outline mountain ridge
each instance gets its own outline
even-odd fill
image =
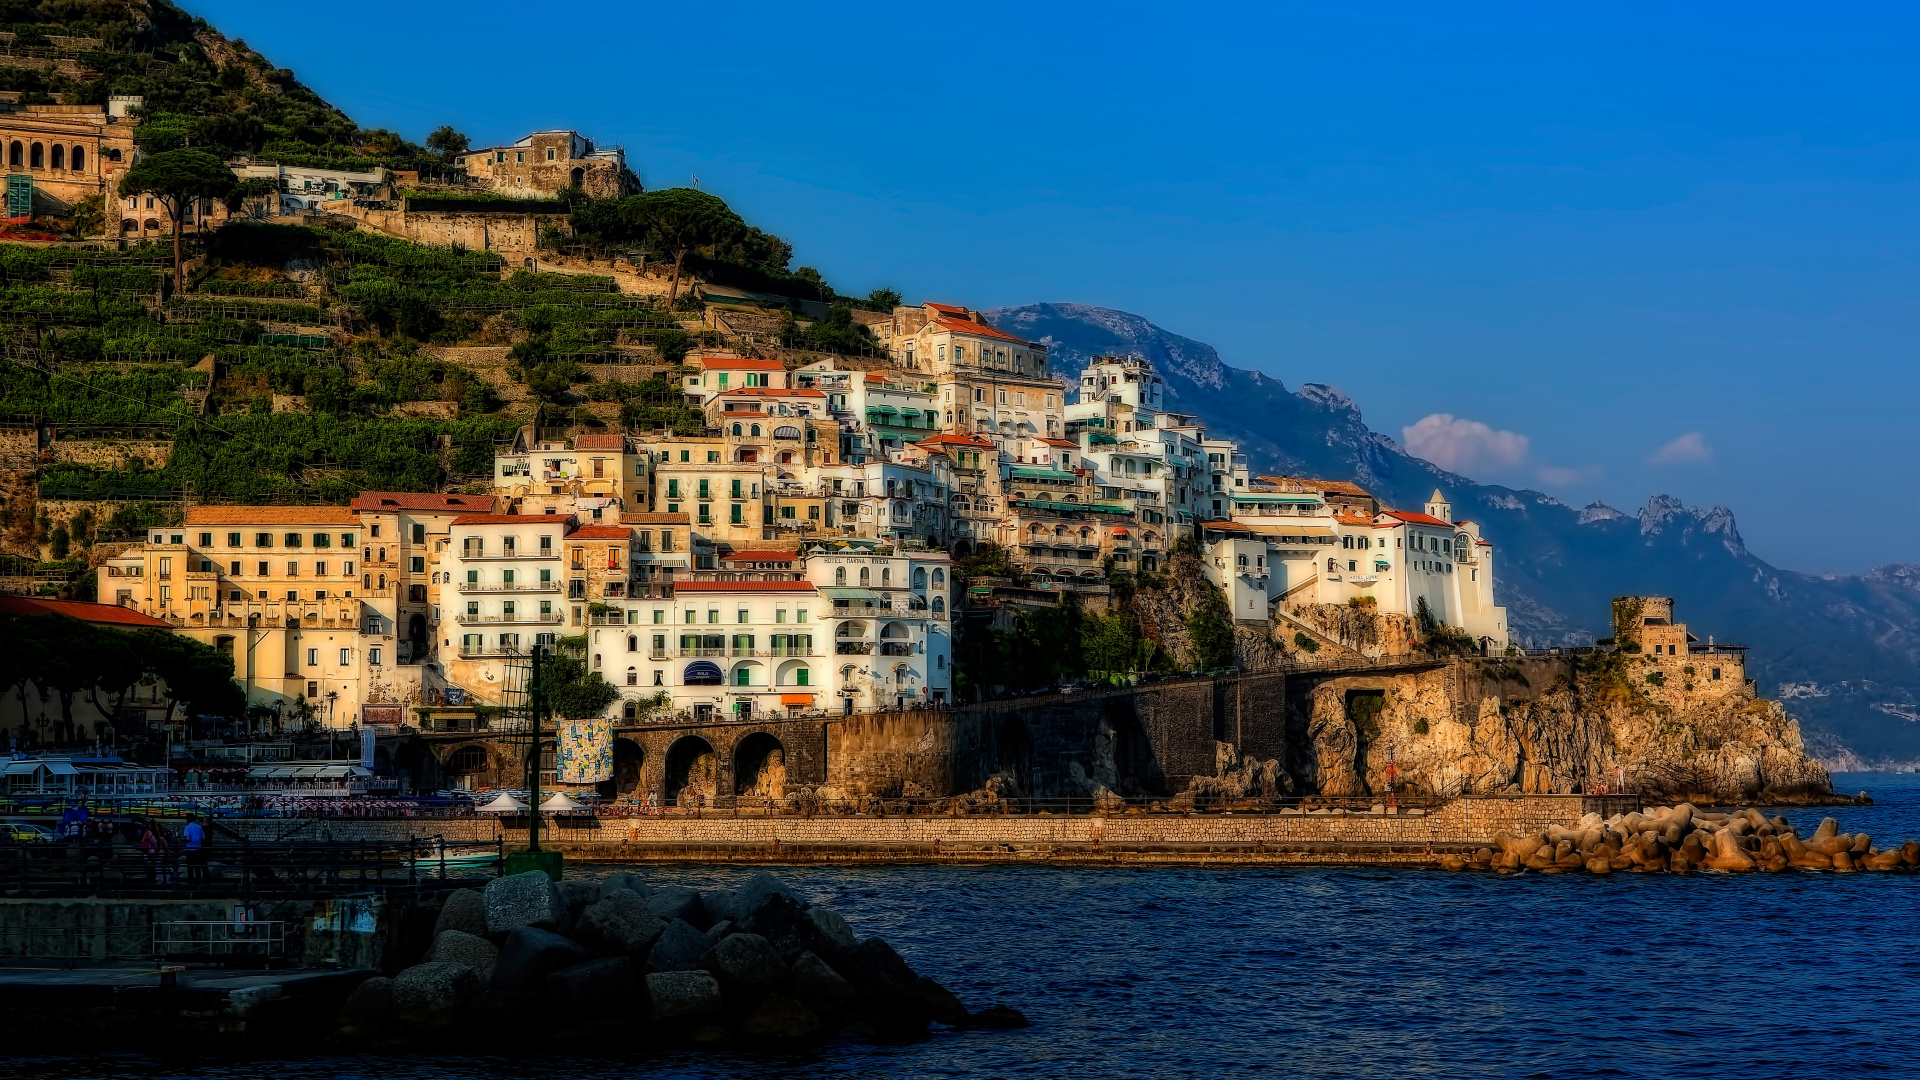
[[[1638,511],[1627,512],[1597,501],[1577,509],[1544,492],[1481,483],[1410,455],[1397,441],[1368,427],[1357,403],[1330,384],[1308,383],[1291,392],[1279,378],[1226,364],[1212,345],[1164,330],[1142,316],[1084,303],[1039,303],[982,312],[998,328],[1045,343],[1058,372],[1076,372],[1096,355],[1138,355],[1151,361],[1165,380],[1166,410],[1199,415],[1212,433],[1236,439],[1255,471],[1295,473],[1357,482],[1395,506],[1419,506],[1433,486],[1446,490],[1460,516],[1477,518],[1496,547],[1496,588],[1516,638],[1534,646],[1586,644],[1607,632],[1613,595],[1673,595],[1681,618],[1703,638],[1744,640],[1752,647],[1748,668],[1760,691],[1783,698],[1803,722],[1809,745],[1834,766],[1920,767],[1920,564],[1888,564],[1858,576],[1816,575],[1778,568],[1748,551],[1730,506],[1690,507],[1672,494],[1653,494]]]

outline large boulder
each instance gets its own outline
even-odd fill
[[[605,894],[582,912],[576,922],[575,935],[581,942],[601,952],[644,957],[667,926],[650,912],[644,899],[636,893],[622,889],[615,889]]]
[[[714,975],[721,985],[730,1003],[743,1008],[787,981],[788,971],[779,954],[760,936],[748,933],[736,933],[723,938],[701,958],[700,967]]]
[[[387,1026],[393,1022],[393,978],[382,976],[367,978],[354,989],[343,1005],[337,1017],[338,1024],[364,1031]]]
[[[683,1024],[718,1015],[722,1012],[723,1000],[720,984],[706,971],[671,971],[650,973],[645,980],[651,1015],[655,1022],[675,1021]]]
[[[793,997],[806,1005],[816,1014],[827,1016],[838,1014],[850,1005],[855,995],[855,988],[848,980],[812,952],[802,952],[793,963],[790,970],[790,991]]]
[[[737,921],[746,922],[763,905],[775,897],[783,897],[802,908],[807,906],[805,901],[771,873],[763,871],[758,873],[734,893],[734,916]]]
[[[926,1007],[935,1022],[951,1026],[967,1026],[970,1019],[969,1011],[957,997],[940,984],[923,976],[915,980],[911,987],[913,993]]]
[[[913,988],[918,977],[890,945],[878,938],[871,938],[833,957],[831,962],[856,988],[854,1008],[882,1038],[907,1038],[922,1035],[934,1017],[934,1011]]]
[[[702,957],[714,944],[713,940],[684,920],[677,919],[668,923],[648,954],[648,963],[652,970],[657,972],[686,971],[698,968]]]
[[[478,889],[466,889],[454,892],[447,897],[436,920],[434,931],[435,935],[448,930],[456,930],[478,936],[488,934],[484,894]]]
[[[701,905],[709,923],[716,923],[723,920],[738,922],[740,917],[735,908],[735,892],[731,890],[707,890],[700,893]]]
[[[859,989],[882,978],[888,979],[902,986],[910,985],[918,976],[890,945],[876,936],[866,940],[832,958],[833,967]]]
[[[568,878],[558,883],[560,892],[568,914],[567,928],[570,928],[585,908],[599,898],[599,881],[576,878]]]
[[[818,929],[821,936],[836,949],[852,948],[858,943],[858,939],[845,919],[832,909],[816,905],[808,908],[808,915]]]
[[[707,922],[700,894],[695,890],[681,886],[666,886],[654,890],[647,898],[648,909],[665,923],[680,919],[696,926],[705,926]]]
[[[569,928],[566,903],[558,886],[541,871],[528,872],[496,878],[485,887],[484,896],[487,933],[504,934],[526,926],[563,931]]]
[[[772,893],[758,899],[753,909],[739,925],[739,930],[764,937],[781,956],[790,958],[805,950],[812,949],[817,952],[831,952],[836,946],[818,944],[822,936],[820,929],[800,901],[785,893]]]
[[[603,899],[616,892],[631,892],[644,901],[651,894],[652,890],[643,879],[634,874],[625,872],[616,872],[600,880],[598,887],[598,898]]]
[[[463,1011],[463,1027],[486,1038],[498,1038],[500,1031],[522,1029],[530,1023],[544,1023],[545,999],[538,993],[525,990],[511,990],[495,987],[484,990],[470,1001]]]
[[[437,933],[426,957],[427,962],[449,962],[463,964],[472,968],[480,975],[484,984],[492,982],[500,950],[491,942],[482,937],[465,931],[449,929]]]
[[[549,1001],[576,1017],[602,1018],[630,1015],[640,983],[631,960],[621,956],[597,959],[554,972],[546,977],[545,986]]]
[[[538,988],[549,973],[589,961],[593,956],[585,947],[553,931],[523,926],[509,933],[499,955],[494,974],[494,984],[501,989],[517,990]]]
[[[405,969],[395,977],[392,988],[393,1009],[397,1020],[422,1028],[445,1027],[455,1022],[462,1007],[485,988],[477,971],[467,965],[449,962],[428,962]]]

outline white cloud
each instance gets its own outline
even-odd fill
[[[1696,431],[1684,434],[1660,447],[1646,460],[1649,465],[1681,465],[1707,463],[1713,461],[1713,451],[1705,442],[1702,434]]]
[[[1526,436],[1510,431],[1494,429],[1482,422],[1459,418],[1447,413],[1434,413],[1402,429],[1403,442],[1410,453],[1449,471],[1462,473],[1483,463],[1495,468],[1509,468],[1525,463],[1529,452],[1529,441]]]

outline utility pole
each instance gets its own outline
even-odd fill
[[[532,751],[529,758],[529,853],[540,852],[541,813],[540,808],[540,774],[543,761],[543,748],[541,738],[541,718],[546,706],[542,670],[546,647],[537,643],[532,646],[531,657],[532,666],[529,681],[529,709],[532,733]]]

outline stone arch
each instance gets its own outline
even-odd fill
[[[776,800],[784,797],[787,771],[784,746],[778,738],[768,732],[758,731],[747,736],[737,744],[734,756],[735,794],[739,796],[765,796]]]
[[[907,640],[911,634],[905,624],[897,621],[886,623],[880,633],[880,639],[892,641]]]
[[[1022,795],[1031,796],[1033,792],[1033,763],[1034,757],[1032,740],[1026,724],[1017,716],[1011,716],[1002,723],[996,735],[995,758],[997,771],[1012,776]]]
[[[570,184],[575,187],[583,187],[585,174],[583,167],[574,167],[570,172]]]
[[[957,558],[969,558],[973,553],[972,545],[969,541],[962,539],[955,542],[953,546],[953,555]]]
[[[781,663],[776,672],[776,685],[783,687],[796,686],[810,687],[814,684],[812,678],[812,671],[808,661],[801,659],[792,659]]]
[[[756,660],[743,660],[733,665],[727,676],[727,685],[735,687],[750,687],[763,685],[761,673],[762,665]]]
[[[664,805],[706,805],[717,792],[717,756],[712,746],[704,737],[689,735],[677,740],[669,747],[665,758]]]
[[[612,800],[633,795],[640,787],[645,761],[645,751],[637,741],[625,737],[615,739],[613,743],[613,764],[611,777],[598,785],[599,793],[604,800]]]

